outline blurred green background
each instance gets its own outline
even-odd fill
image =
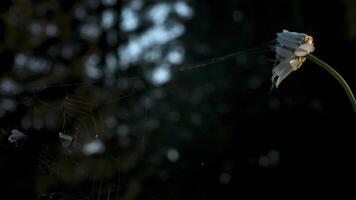
[[[272,69],[275,57],[273,51],[257,51],[253,53],[243,53],[229,60],[197,69],[179,71],[180,67],[256,46],[271,41],[284,29],[308,34],[314,37],[316,55],[334,67],[348,82],[352,90],[356,87],[354,61],[356,30],[356,2],[351,0],[331,1],[323,3],[316,1],[291,1],[273,0],[269,1],[225,0],[196,1],[180,0],[80,0],[76,1],[64,0],[2,0],[0,11],[0,55],[1,59],[0,78],[0,162],[2,199],[236,199],[248,196],[277,197],[347,195],[353,195],[355,174],[353,134],[355,115],[345,93],[335,80],[321,68],[308,61],[298,70],[285,79],[279,88],[270,93]],[[24,134],[15,143],[7,140],[17,130]],[[59,132],[68,138],[60,137]]]

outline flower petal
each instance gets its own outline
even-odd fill
[[[305,41],[308,37],[309,36],[303,33],[291,32],[290,32],[286,30],[282,30],[284,31],[280,33],[277,33],[277,40],[281,46],[286,47],[293,49],[295,49],[300,45],[305,42]]]
[[[282,34],[287,36],[289,37],[293,37],[299,40],[303,40],[309,35],[307,35],[303,33],[291,32],[287,30],[283,30]]]
[[[296,57],[297,56],[300,57],[305,56],[310,53],[314,51],[315,47],[314,49],[314,46],[306,43],[307,44],[303,44],[298,47],[295,51],[294,53]]]
[[[291,65],[291,60],[285,60],[274,67],[272,71],[273,75],[272,77],[272,81],[274,84],[277,89],[279,85],[293,70],[293,67]],[[277,79],[277,80],[274,79],[278,78]]]
[[[280,46],[289,48],[294,50],[295,49],[299,47],[300,43],[297,42],[284,39],[282,37],[278,37],[277,39],[277,43],[278,42]]]
[[[296,42],[300,43],[306,39],[307,35],[302,33],[291,32],[284,30],[283,32],[279,33],[277,33],[277,36],[285,40],[288,40],[292,42]]]
[[[275,49],[276,53],[278,58],[283,58],[281,59],[286,58],[286,59],[293,58],[295,56],[293,52],[289,50],[284,48],[277,45],[276,44]]]

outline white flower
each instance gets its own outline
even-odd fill
[[[273,68],[272,73],[273,73],[272,80],[273,85],[277,88],[282,81],[292,72],[300,68],[303,63],[306,59],[306,55],[314,51],[313,38],[303,33],[290,32],[284,29],[282,33],[277,33],[277,43],[275,47],[276,57],[277,61],[277,65]]]

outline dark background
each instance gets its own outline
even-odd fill
[[[159,85],[152,83],[149,75],[155,67],[166,62],[163,57],[151,62],[141,58],[127,67],[116,71],[95,79],[88,77],[85,72],[85,64],[90,55],[95,54],[99,56],[98,69],[104,68],[106,55],[125,45],[130,39],[143,33],[152,26],[145,14],[152,6],[164,3],[172,4],[178,1],[145,1],[138,11],[140,25],[132,31],[124,31],[120,25],[120,13],[132,1],[118,1],[111,4],[93,0],[73,1],[34,1],[6,0],[1,2],[0,36],[1,79],[10,79],[18,82],[18,92],[1,92],[0,127],[2,131],[0,142],[1,199],[85,199],[236,199],[246,197],[324,197],[332,195],[355,195],[354,133],[355,115],[344,91],[333,78],[319,67],[307,60],[300,69],[286,78],[278,89],[269,93],[271,83],[270,79],[274,56],[272,52],[250,54],[246,53],[223,62],[193,70],[179,71],[179,67],[248,48],[273,40],[282,29],[306,33],[314,37],[316,50],[314,54],[335,68],[347,81],[352,89],[356,88],[354,58],[356,35],[356,3],[351,0],[321,2],[317,1],[259,1],[235,0],[187,1],[194,14],[188,18],[170,14],[166,23],[179,22],[185,26],[184,34],[167,42],[142,50],[147,53],[159,48],[163,56],[173,48],[184,48],[184,59],[183,63],[169,64],[171,80]],[[96,115],[113,116],[117,122],[114,127],[100,122],[103,134],[99,137],[107,146],[104,154],[88,156],[77,153],[67,154],[61,146],[57,133],[63,129],[62,117],[67,108],[61,106],[69,92],[83,99],[77,106],[94,110],[96,122],[101,120]],[[99,23],[102,12],[109,8],[117,13],[115,25],[106,29],[99,27],[101,31],[97,37],[87,38],[80,31],[79,27],[88,22]],[[15,58],[19,53],[45,59],[50,63],[47,70],[38,72],[16,68]],[[40,26],[49,23],[56,24],[59,32],[56,36],[32,33],[28,27],[40,20]],[[9,143],[7,138],[13,129],[21,130],[28,138],[17,145]],[[96,135],[91,121],[77,116],[80,122],[89,126],[81,131]],[[16,104],[16,109],[6,111],[4,99],[12,99]],[[126,135],[115,134],[122,123],[130,132]],[[75,13],[78,8],[85,9],[86,17],[77,19]],[[172,160],[168,152],[178,152],[179,156]],[[94,102],[98,107],[87,106],[84,102]],[[71,135],[75,135],[74,127],[68,126]],[[114,85],[106,84],[109,79],[119,84]],[[118,101],[122,94],[127,96]]]

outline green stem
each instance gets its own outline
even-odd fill
[[[323,68],[331,74],[341,85],[345,91],[352,105],[354,112],[356,112],[356,101],[351,89],[347,83],[339,73],[335,71],[332,67],[320,59],[315,56],[311,54],[308,54],[307,57],[309,59],[318,65]]]

